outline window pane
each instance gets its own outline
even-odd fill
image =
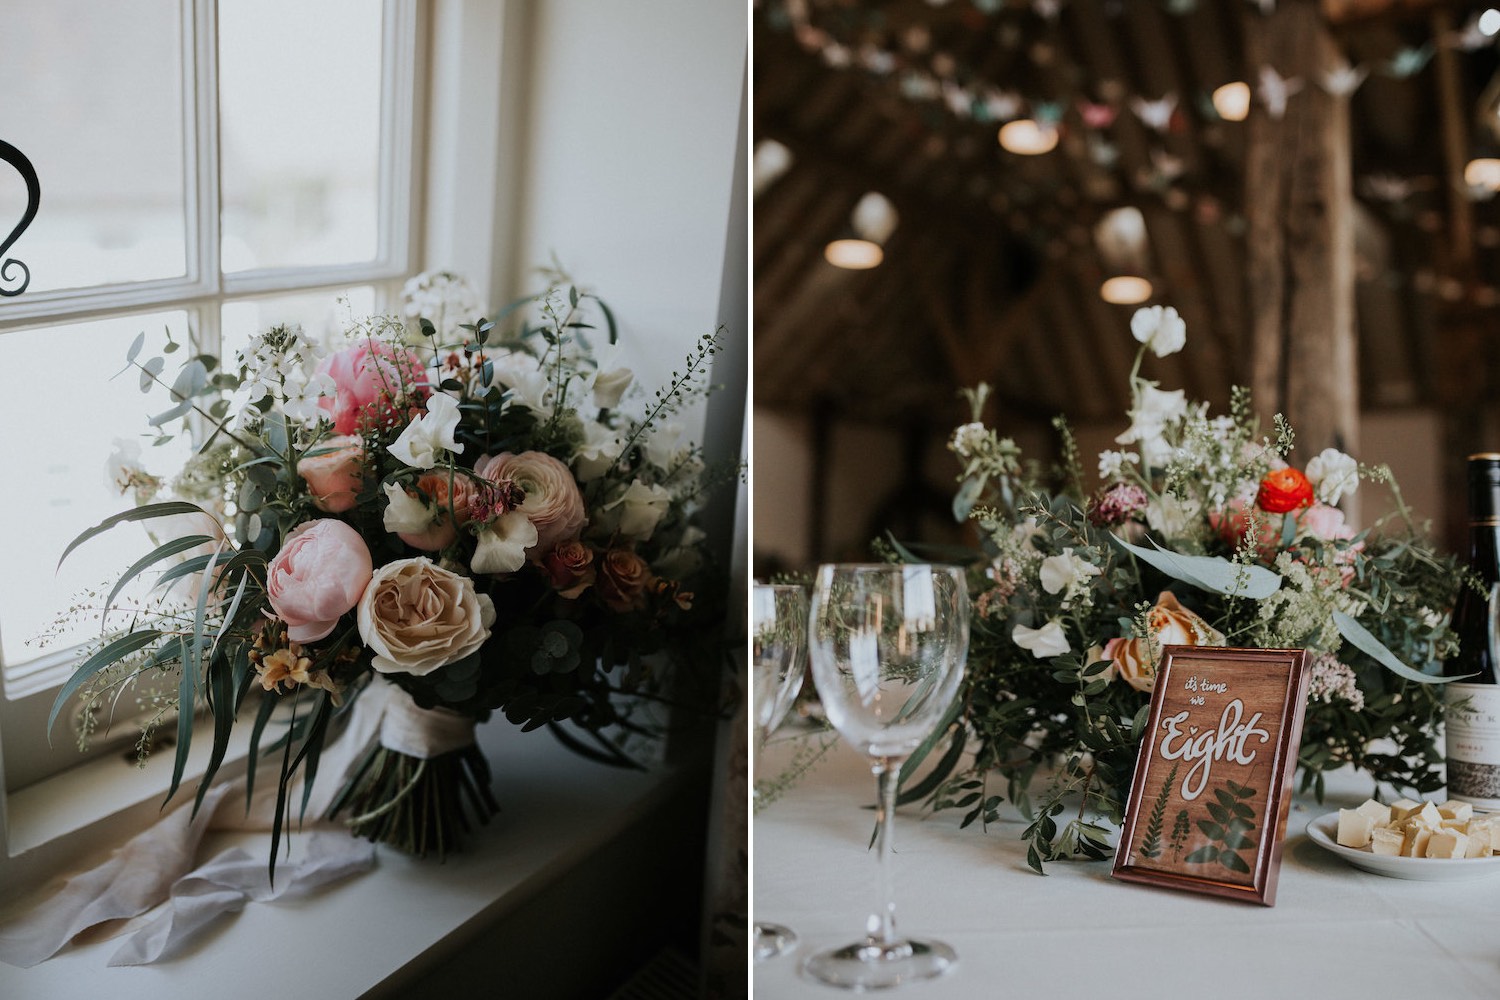
[[[219,7],[223,269],[228,272],[270,267],[354,263],[372,260],[377,256],[381,77],[382,5],[371,0],[340,0],[311,4],[301,0],[221,0]]]
[[[0,646],[5,664],[14,665],[47,651],[27,642],[56,620],[86,588],[110,587],[121,569],[150,550],[151,543],[140,524],[124,524],[89,541],[53,573],[63,549],[79,533],[132,504],[107,482],[107,463],[117,438],[139,443],[146,468],[155,475],[174,476],[189,454],[189,443],[180,437],[164,447],[151,447],[146,419],[168,407],[164,389],[142,394],[136,372],[121,372],[131,340],[144,329],[148,337],[142,361],[161,351],[166,326],[184,349],[168,357],[167,378],[188,351],[188,325],[185,313],[172,312],[0,333],[0,398],[6,399],[9,432],[0,436],[0,468],[14,470],[8,487],[0,491],[0,524],[25,527],[7,532],[5,551],[10,572],[0,573]],[[98,623],[80,613],[50,650],[98,633]],[[36,387],[56,382],[61,391],[40,396]]]
[[[0,135],[30,158],[40,179],[42,198],[38,217],[7,254],[23,261],[31,271],[30,292],[180,276],[186,273],[181,22],[178,0],[142,0],[128,4],[102,4],[88,0],[57,0],[44,3],[8,3],[0,20],[0,94],[6,95],[0,118]],[[0,163],[0,238],[18,222],[26,205],[24,184],[8,164]]]
[[[326,344],[348,327],[351,318],[363,318],[375,312],[373,286],[360,286],[341,292],[325,291],[238,300],[225,303],[222,309],[222,348],[225,358],[231,359],[256,334],[276,325],[299,324],[312,340]]]

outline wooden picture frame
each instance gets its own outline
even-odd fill
[[[1151,701],[1148,722],[1135,770],[1112,875],[1117,879],[1273,905],[1304,715],[1308,681],[1305,650],[1171,646],[1164,646]]]

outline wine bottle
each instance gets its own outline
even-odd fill
[[[1467,582],[1461,585],[1453,623],[1460,642],[1460,653],[1445,664],[1445,674],[1464,678],[1446,685],[1446,745],[1448,796],[1452,799],[1470,802],[1479,810],[1500,810],[1500,687],[1497,683],[1497,631],[1500,627],[1500,452],[1471,455],[1468,460],[1470,528],[1469,570],[1484,587],[1480,591]]]

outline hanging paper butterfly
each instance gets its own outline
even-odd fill
[[[984,97],[985,104],[989,112],[994,119],[1000,121],[1008,121],[1019,117],[1023,103],[1021,96],[1013,91],[1006,91],[990,90]]]
[[[1118,109],[1108,104],[1096,104],[1080,97],[1076,103],[1081,119],[1086,127],[1098,130],[1108,128],[1116,120]]]
[[[1368,74],[1368,69],[1362,66],[1355,67],[1344,63],[1327,71],[1323,76],[1321,82],[1322,89],[1334,96],[1351,96],[1365,80]]]
[[[1413,76],[1422,70],[1435,53],[1431,41],[1420,47],[1414,48],[1405,48],[1397,52],[1386,66],[1386,74],[1400,80]]]
[[[1183,158],[1170,154],[1165,150],[1154,146],[1150,152],[1150,157],[1156,173],[1161,180],[1168,182],[1175,180],[1185,172],[1186,163]]]
[[[1110,169],[1119,161],[1119,151],[1118,147],[1095,135],[1090,135],[1088,142],[1088,149],[1090,157],[1094,163],[1103,168]]]
[[[1063,4],[1062,0],[1032,0],[1032,8],[1036,14],[1048,21],[1055,21],[1060,14]]]
[[[1279,120],[1284,116],[1289,98],[1302,89],[1302,81],[1297,78],[1283,78],[1270,65],[1260,67],[1259,74],[1259,82],[1256,89],[1258,95],[1273,120]]]
[[[848,47],[836,42],[830,44],[823,49],[821,55],[825,64],[831,68],[838,69],[848,68],[852,62],[852,54]]]
[[[945,102],[953,113],[961,117],[970,117],[974,101],[973,97],[967,89],[949,81],[944,81],[942,85],[942,94]]]
[[[1144,124],[1160,133],[1166,133],[1170,128],[1177,101],[1177,94],[1170,92],[1159,99],[1152,101],[1138,96],[1131,98],[1131,108]]]
[[[1413,192],[1415,186],[1411,180],[1390,174],[1375,174],[1362,177],[1358,186],[1366,196],[1372,199],[1395,204],[1404,200]]]
[[[1065,107],[1062,101],[1052,102],[1038,101],[1033,103],[1032,112],[1035,119],[1041,124],[1056,125],[1061,121]]]

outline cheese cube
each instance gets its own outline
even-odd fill
[[[1426,858],[1444,858],[1448,859],[1464,857],[1467,851],[1469,837],[1465,834],[1449,830],[1439,830],[1432,833],[1426,848]]]
[[[1488,856],[1494,849],[1495,840],[1500,834],[1495,819],[1491,817],[1476,817],[1469,821],[1467,832],[1471,839],[1470,856]],[[1478,850],[1477,854],[1473,853]]]
[[[1437,807],[1440,814],[1445,818],[1468,821],[1473,814],[1473,807],[1471,803],[1453,800],[1448,800]]]
[[[1369,816],[1355,810],[1339,809],[1337,843],[1341,846],[1353,848],[1363,848],[1369,845],[1374,827],[1374,820]]]
[[[1411,817],[1429,828],[1435,829],[1441,826],[1442,815],[1434,804],[1430,802],[1424,802],[1419,810]]]
[[[1432,834],[1431,829],[1416,823],[1412,823],[1406,828],[1401,855],[1405,857],[1425,857],[1427,845]]]
[[[1373,854],[1387,856],[1400,856],[1404,843],[1404,836],[1400,831],[1383,827],[1377,827],[1372,832],[1371,846]]]
[[[1372,799],[1368,799],[1357,807],[1356,811],[1373,819],[1376,827],[1386,826],[1390,823],[1392,816],[1391,806],[1384,805]]]
[[[1390,807],[1392,812],[1393,820],[1402,820],[1412,815],[1421,809],[1423,803],[1402,797],[1392,803]]]
[[[1488,836],[1469,833],[1464,857],[1470,858],[1489,857],[1491,852]]]
[[[1491,817],[1489,824],[1489,844],[1492,852],[1500,852],[1500,816]]]
[[[1441,823],[1441,829],[1454,830],[1461,832],[1468,833],[1471,822],[1470,820],[1444,818]]]

